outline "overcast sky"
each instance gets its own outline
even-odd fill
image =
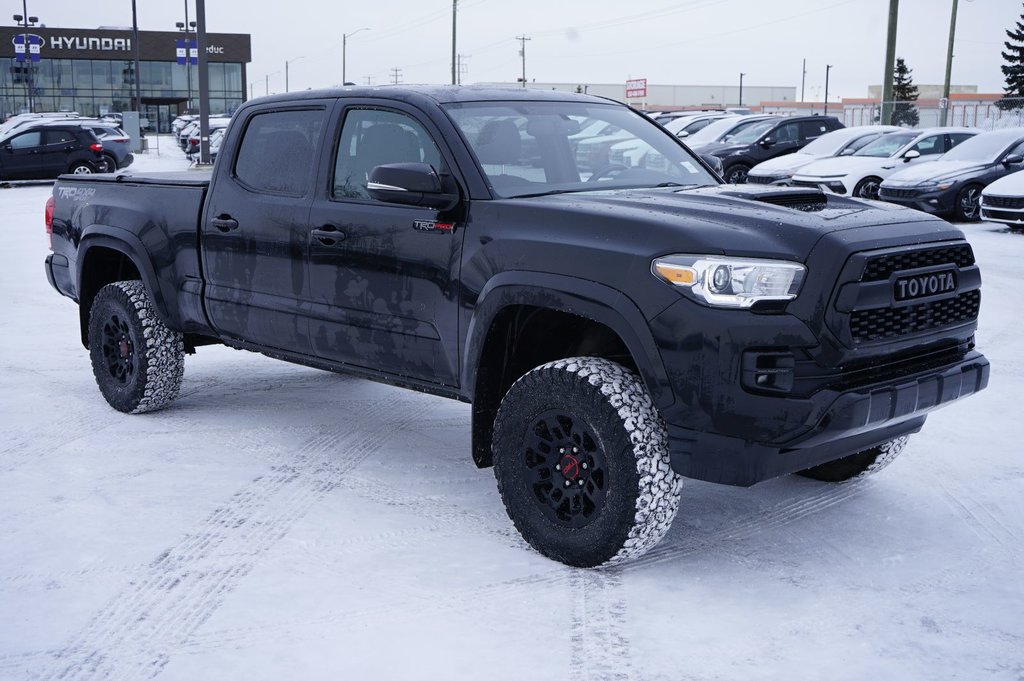
[[[631,77],[646,77],[651,84],[736,84],[742,70],[747,86],[800,86],[801,59],[807,58],[807,100],[822,98],[826,64],[831,64],[830,97],[866,97],[868,85],[881,83],[889,0],[648,0],[459,0],[458,47],[469,66],[462,82],[514,81],[521,69],[517,35],[526,35],[527,78],[539,81],[617,84]],[[253,59],[247,74],[257,96],[264,94],[268,74],[271,93],[284,90],[284,61],[300,57],[290,65],[290,89],[330,86],[341,82],[342,34],[369,28],[348,39],[347,79],[356,82],[391,83],[391,68],[400,69],[403,83],[441,83],[450,81],[452,0],[375,0],[368,2],[325,0],[288,0],[272,10],[248,0],[206,0],[208,31],[252,34]],[[1004,82],[1000,69],[1003,34],[1020,17],[1024,4],[1016,0],[960,0],[952,83],[978,86],[982,92],[1001,92]],[[951,0],[901,0],[897,53],[906,59],[918,84],[943,82]],[[131,25],[130,0],[29,0],[29,12],[51,27],[88,28]],[[140,30],[173,30],[175,21],[184,21],[185,1],[194,19],[194,0],[138,0]],[[21,13],[21,2],[7,0],[11,13]]]

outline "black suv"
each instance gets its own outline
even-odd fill
[[[19,131],[0,141],[0,180],[21,180],[54,178],[63,173],[86,174],[106,171],[107,165],[102,152],[103,147],[94,132],[77,123],[70,122],[62,125],[47,125]]]
[[[748,171],[755,165],[775,157],[796,152],[815,139],[829,132],[845,127],[837,118],[824,116],[804,116],[769,120],[751,125],[725,142],[703,148],[701,152],[719,157],[722,162],[724,179],[730,183],[745,183]]]

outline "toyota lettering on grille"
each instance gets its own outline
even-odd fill
[[[894,297],[897,302],[929,297],[956,291],[958,286],[956,270],[949,270],[938,272],[897,278],[894,284]]]

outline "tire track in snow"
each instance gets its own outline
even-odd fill
[[[622,681],[636,678],[633,666],[630,642],[625,632],[627,620],[627,604],[622,592],[621,574],[612,570],[600,571],[574,570],[569,578],[573,600],[570,627],[569,677],[571,681]]]
[[[1019,546],[1021,542],[1020,531],[1009,525],[984,504],[980,502],[961,487],[951,485],[949,481],[934,476],[934,482],[947,506],[983,541],[992,540],[1002,548]]]
[[[261,559],[316,502],[338,487],[341,478],[386,444],[391,435],[415,419],[395,408],[410,401],[404,394],[370,405],[363,413],[353,412],[355,422],[383,423],[349,433],[346,426],[320,429],[302,445],[295,454],[246,485],[179,542],[156,558],[136,584],[115,597],[87,626],[64,647],[40,679],[101,679],[137,681],[157,676],[173,654],[212,613]]]

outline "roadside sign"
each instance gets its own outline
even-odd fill
[[[646,78],[626,80],[626,99],[642,99],[647,97],[647,80]]]
[[[176,39],[176,57],[178,65],[186,65],[186,60],[193,65],[198,64],[198,49],[190,39]]]

